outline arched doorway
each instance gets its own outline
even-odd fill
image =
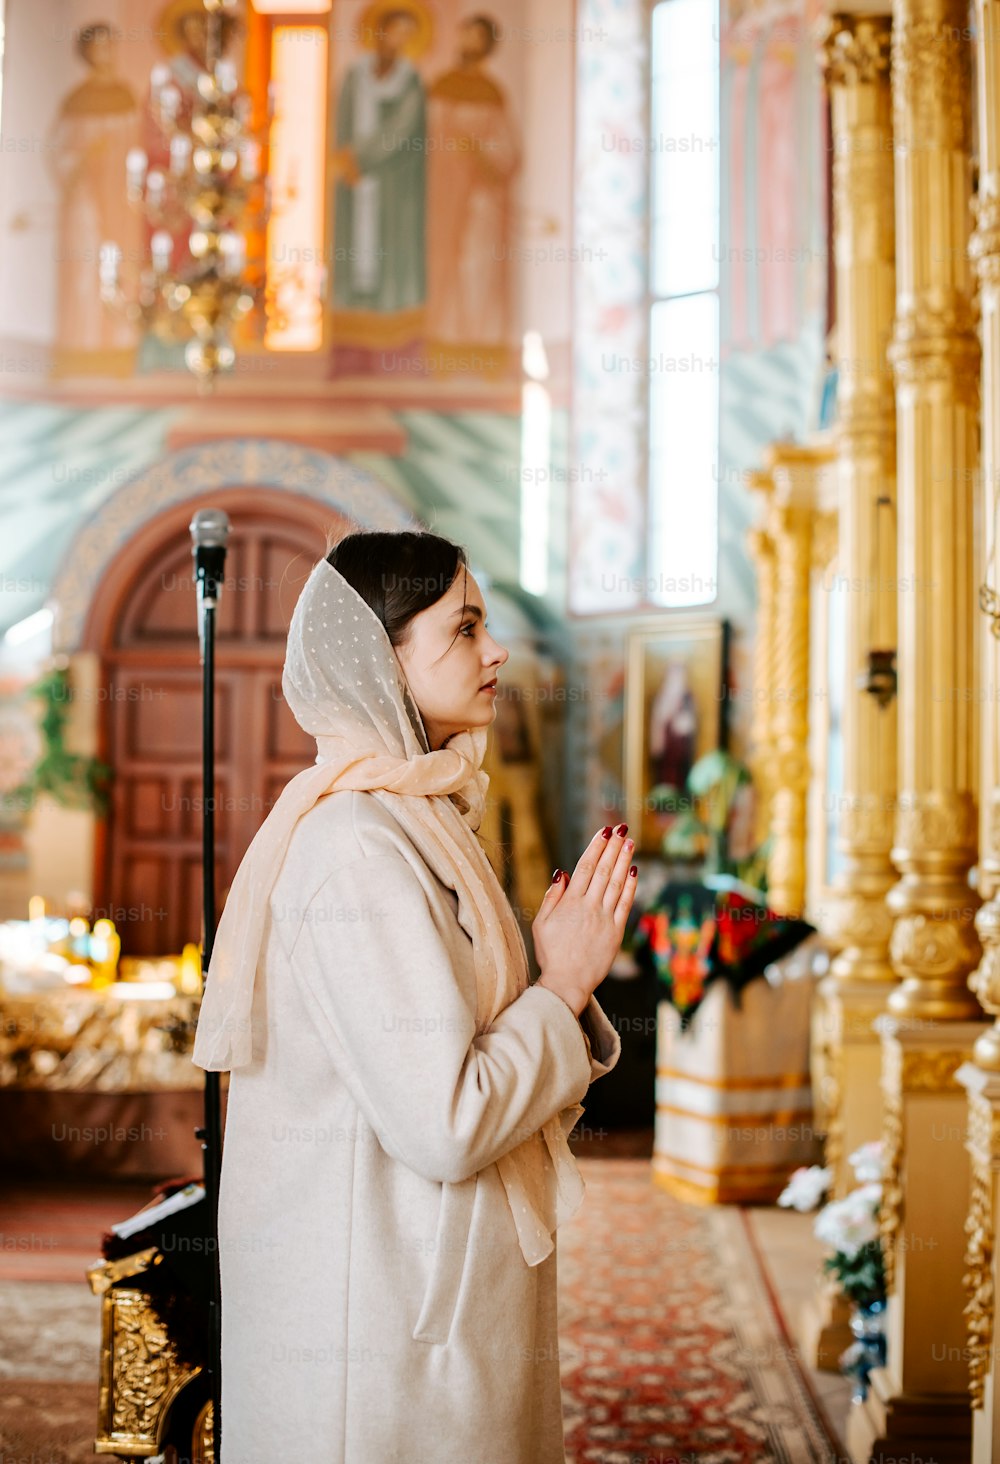
[[[280,682],[289,620],[301,588],[313,564],[324,554],[329,531],[338,536],[354,526],[334,509],[289,493],[255,488],[219,490],[176,504],[143,525],[115,558],[91,604],[83,642],[101,658],[100,756],[113,768],[111,807],[99,830],[95,848],[94,901],[97,910],[112,912],[128,955],[173,953],[201,937],[201,674],[189,522],[198,508],[222,508],[231,519],[224,587],[219,606],[216,667],[216,788],[217,890],[221,901],[255,832],[288,778],[315,759],[315,744],[297,725],[280,695]]]

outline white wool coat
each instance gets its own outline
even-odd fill
[[[495,1160],[562,1110],[582,1100],[591,1082],[611,1069],[620,1055],[619,1037],[592,997],[584,1016],[588,1037],[570,1008],[552,990],[530,985],[481,1037],[475,1033],[476,988],[471,940],[459,923],[457,897],[440,882],[390,812],[367,792],[339,791],[325,797],[298,822],[272,894],[265,944],[254,990],[254,1061],[231,1074],[221,1179],[219,1224],[222,1291],[222,1464],[564,1464],[558,1358],[555,1251],[535,1268],[525,1264]]]

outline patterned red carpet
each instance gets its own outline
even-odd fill
[[[559,1232],[560,1333],[568,1464],[828,1464],[839,1455],[772,1304],[740,1211],[684,1206],[651,1184],[648,1159],[581,1159],[587,1195],[579,1215]],[[0,1279],[0,1459],[38,1464],[78,1464],[94,1459],[100,1309],[82,1274],[98,1254],[100,1234],[112,1221],[126,1217],[149,1197],[148,1187],[68,1188],[33,1186],[15,1190],[3,1203]]]
[[[559,1232],[560,1337],[568,1461],[572,1464],[784,1464],[828,1463],[840,1457],[835,1439],[796,1360],[797,1350],[774,1310],[740,1210],[683,1205],[651,1183],[649,1164],[636,1158],[581,1162],[588,1190],[580,1213]]]

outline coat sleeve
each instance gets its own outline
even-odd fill
[[[584,1032],[591,1061],[591,1082],[613,1069],[620,1056],[621,1044],[619,1035],[592,994],[580,1017],[580,1023]]]
[[[404,855],[380,851],[376,857],[353,858],[325,880],[302,910],[302,921],[289,952],[290,967],[316,1017],[317,1028],[334,1064],[386,1151],[426,1178],[455,1183],[474,1175],[539,1130],[552,1116],[581,1100],[594,1076],[608,1070],[604,1062],[591,1057],[581,1024],[566,1003],[551,990],[530,985],[481,1036],[476,1034],[475,1017],[453,968],[453,958],[420,879]]]

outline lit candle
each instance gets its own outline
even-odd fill
[[[163,273],[169,268],[173,246],[172,236],[166,230],[157,230],[152,235],[150,244],[154,270],[159,274]]]
[[[215,71],[215,76],[218,87],[223,93],[230,94],[235,93],[237,86],[237,74],[234,62],[227,58],[220,58],[216,64]]]
[[[228,277],[236,277],[241,273],[244,267],[246,258],[246,247],[244,237],[240,234],[228,230],[220,236],[220,249],[222,256],[222,272]]]
[[[126,157],[126,180],[129,188],[136,191],[141,190],[146,174],[148,166],[148,154],[141,148],[135,147],[128,150]]]
[[[181,959],[179,985],[181,993],[187,995],[197,995],[201,993],[202,987],[202,959],[198,947],[193,943],[189,943],[184,946]]]
[[[99,251],[99,280],[102,287],[113,289],[117,286],[119,279],[119,268],[122,256],[121,248],[112,241],[107,241],[101,244]]]
[[[241,148],[240,163],[240,174],[243,179],[249,181],[256,179],[259,173],[260,155],[261,151],[260,144],[253,138],[245,140]]]
[[[146,181],[147,192],[150,202],[157,206],[162,201],[165,185],[165,175],[158,169],[153,169],[148,173]]]
[[[182,175],[186,170],[190,159],[192,148],[191,138],[187,134],[179,133],[172,137],[170,144],[170,171],[176,175]]]
[[[171,82],[161,88],[157,98],[161,115],[165,121],[172,122],[179,112],[182,98],[179,88]]]

